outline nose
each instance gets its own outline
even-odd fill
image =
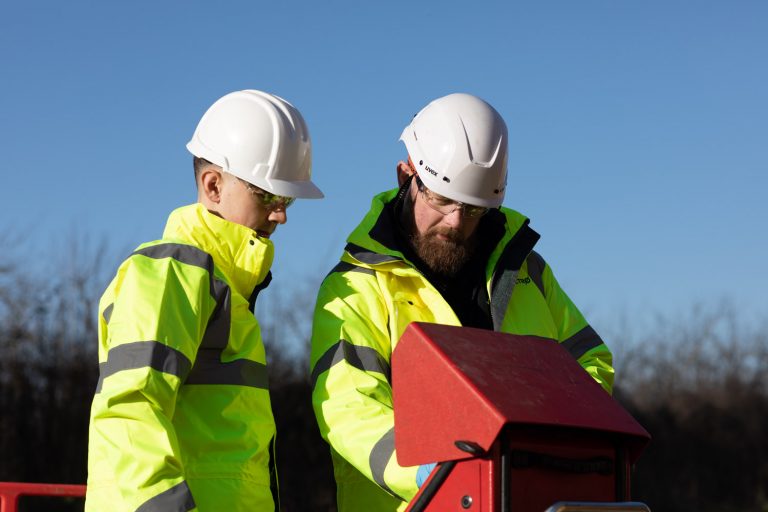
[[[285,208],[280,210],[276,210],[269,213],[268,220],[269,220],[278,224],[285,224],[287,221],[287,214]]]
[[[454,229],[459,229],[463,223],[463,218],[462,211],[459,207],[450,213],[443,216],[443,224]]]

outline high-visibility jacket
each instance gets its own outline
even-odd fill
[[[122,264],[99,302],[99,380],[90,416],[86,511],[273,511],[271,485],[272,451],[275,429],[268,390],[265,354],[259,325],[252,311],[256,293],[267,283],[274,252],[272,243],[252,230],[209,213],[200,203],[176,209],[170,216],[162,239],[141,245]]]
[[[337,487],[339,512],[404,510],[417,491],[415,480],[417,467],[400,467],[396,458],[390,374],[390,356],[406,326],[413,321],[460,325],[458,317],[435,287],[391,243],[393,225],[383,206],[395,197],[397,189],[375,196],[370,212],[350,236],[340,262],[326,277],[320,288],[314,314],[311,359],[314,409],[322,436],[330,445]],[[613,380],[612,356],[609,350],[557,283],[549,266],[531,248],[539,236],[528,227],[528,219],[513,210],[503,208],[488,215],[503,215],[505,233],[490,255],[486,268],[486,281],[494,330],[508,333],[540,336],[557,340],[567,348],[589,374],[610,393]],[[430,425],[423,425],[425,438],[429,436]]]

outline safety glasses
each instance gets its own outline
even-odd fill
[[[480,217],[488,212],[490,208],[471,205],[447,198],[432,191],[425,186],[417,174],[415,177],[418,189],[424,200],[427,205],[434,210],[444,215],[448,215],[459,209],[460,209],[463,216],[471,218],[476,217]]]
[[[296,198],[276,195],[266,191],[242,179],[238,178],[246,187],[251,194],[256,197],[262,207],[270,212],[285,210],[293,204]]]

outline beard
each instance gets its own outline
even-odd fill
[[[434,226],[422,234],[417,233],[414,226],[410,236],[410,242],[416,254],[429,268],[434,273],[447,277],[454,277],[464,266],[474,253],[475,245],[472,239],[467,239],[459,232],[450,228]],[[437,237],[442,234],[446,239]]]

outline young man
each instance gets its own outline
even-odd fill
[[[322,436],[330,444],[337,482],[337,499],[340,512],[404,510],[432,468],[400,467],[394,447],[394,427],[389,366],[391,353],[408,323],[416,321],[477,327],[509,333],[542,336],[560,341],[592,376],[610,393],[613,377],[611,353],[556,282],[549,265],[532,249],[539,237],[520,213],[501,207],[507,181],[507,128],[501,116],[483,100],[467,94],[453,94],[433,101],[419,113],[401,135],[410,158],[397,164],[398,188],[375,196],[369,213],[350,236],[340,262],[321,284],[315,311],[312,340],[313,403]]]
[[[199,202],[171,212],[161,240],[140,245],[120,267],[99,303],[99,352],[100,376],[91,411],[86,506],[87,511],[274,511],[272,446],[275,430],[267,385],[265,352],[254,311],[256,296],[269,282],[274,250],[269,237],[277,226],[287,221],[286,209],[297,198],[322,198],[322,193],[311,181],[311,141],[301,113],[283,99],[257,90],[231,92],[215,102],[204,115],[187,147],[193,156]]]

